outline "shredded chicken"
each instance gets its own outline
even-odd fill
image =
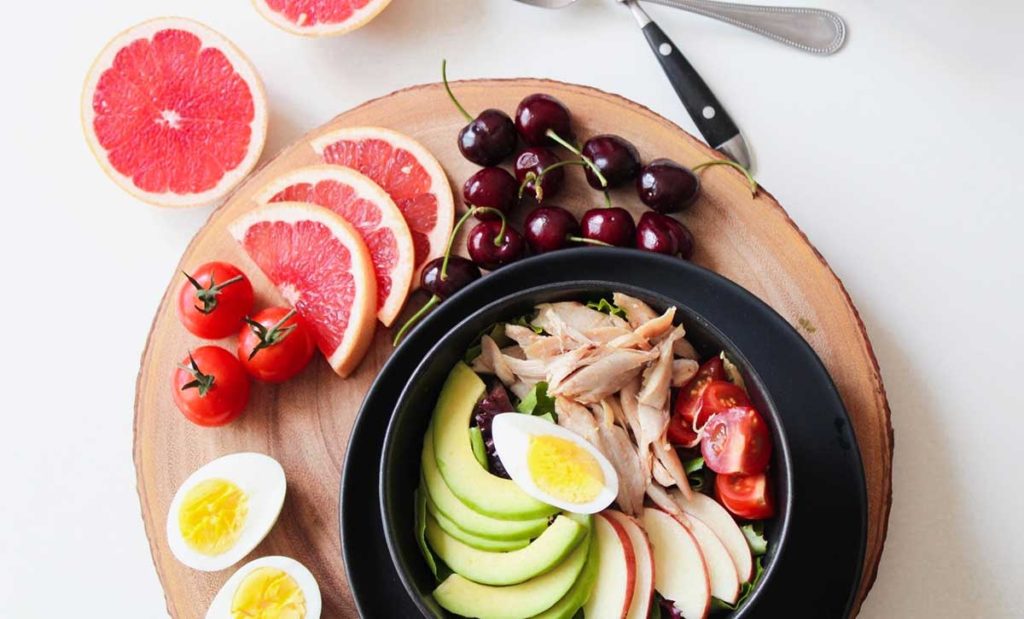
[[[628,321],[631,327],[635,329],[641,325],[653,319],[657,316],[656,312],[645,303],[640,300],[625,294],[617,292],[613,294],[613,303],[624,310]]]
[[[695,376],[699,369],[699,364],[694,360],[683,358],[673,360],[672,378],[671,381],[671,387],[681,387],[685,385]]]
[[[652,354],[648,352],[603,347],[598,349],[587,359],[589,363],[579,369],[553,390],[554,393],[567,396],[584,403],[596,403],[617,392],[641,372],[645,363],[652,359]]]

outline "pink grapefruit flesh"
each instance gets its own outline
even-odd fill
[[[87,77],[82,96],[82,123],[89,146],[103,168],[123,189],[148,202],[164,206],[192,206],[218,201],[244,178],[256,164],[266,139],[267,111],[263,85],[248,59],[224,37],[198,22],[179,18],[158,18],[138,25],[114,37],[98,56]]]
[[[273,24],[291,33],[309,36],[326,36],[342,34],[356,29],[368,23],[389,5],[392,0],[252,0],[258,11]]]
[[[230,232],[282,295],[314,328],[319,347],[336,373],[345,378],[357,367],[372,341],[376,320],[376,285],[370,255],[357,230],[340,216],[325,207],[303,203],[281,202],[256,208],[231,224]]]
[[[339,166],[325,165],[314,165],[293,170],[278,177],[260,191],[256,201],[263,203],[288,202],[300,202],[316,204],[327,208],[341,216],[357,230],[369,251],[374,268],[377,286],[377,317],[386,326],[390,326],[400,311],[409,292],[415,260],[412,238],[403,216],[388,194],[367,177],[353,170]]]

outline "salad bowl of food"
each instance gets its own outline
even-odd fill
[[[759,370],[728,335],[678,297],[616,280],[570,280],[521,289],[480,307],[438,338],[405,383],[389,424],[380,465],[380,509],[387,546],[401,582],[420,611],[428,616],[544,617],[648,617],[657,612],[673,617],[750,616],[784,557],[794,496],[793,467],[782,417]]]

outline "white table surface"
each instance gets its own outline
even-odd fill
[[[1024,617],[1021,466],[1024,284],[1024,195],[1020,148],[1024,133],[1024,53],[1019,46],[1024,5],[1013,0],[817,1],[847,17],[852,31],[847,48],[832,58],[814,58],[720,23],[659,7],[649,9],[701,71],[743,128],[756,154],[760,181],[774,193],[843,279],[867,323],[888,389],[896,435],[893,512],[879,576],[862,614],[863,618]],[[209,209],[170,211],[144,205],[115,188],[92,160],[78,126],[79,89],[93,57],[113,33],[149,17],[171,13],[199,19],[227,35],[249,54],[266,81],[272,111],[268,155],[344,109],[408,85],[437,80],[440,57],[447,56],[453,77],[547,77],[596,86],[635,99],[694,131],[629,15],[609,0],[584,0],[573,9],[550,13],[502,0],[396,0],[378,20],[351,36],[309,41],[271,28],[244,0],[96,0],[89,2],[11,3],[0,43],[7,88],[0,100],[5,143],[2,332],[3,420],[0,477],[0,618],[165,617],[166,612],[143,532],[131,455],[134,379],[152,315],[183,248],[209,214]]]

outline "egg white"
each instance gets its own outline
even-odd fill
[[[219,571],[234,565],[252,551],[266,536],[275,523],[282,508],[286,492],[286,482],[283,468],[274,458],[258,453],[235,453],[213,460],[192,473],[178,489],[169,507],[166,528],[169,547],[176,558],[187,566],[200,571]],[[188,545],[181,533],[178,521],[179,512],[186,493],[198,483],[213,478],[228,480],[238,486],[247,497],[248,513],[238,540],[231,548],[218,555],[210,556],[199,553]]]
[[[253,560],[237,570],[224,584],[213,599],[206,615],[206,619],[232,619],[231,608],[234,594],[245,577],[254,570],[262,567],[266,567],[278,569],[286,573],[294,579],[302,591],[306,601],[306,619],[320,619],[322,607],[321,593],[317,581],[309,570],[301,563],[293,559],[282,556],[269,556]]]
[[[602,453],[578,434],[542,418],[520,413],[504,413],[494,417],[491,430],[496,452],[510,477],[524,492],[541,501],[572,513],[590,514],[602,511],[615,500],[618,492],[618,476],[612,465]],[[604,485],[597,497],[587,503],[572,503],[553,496],[540,489],[533,480],[527,464],[527,455],[530,439],[535,436],[552,436],[571,441],[588,452],[598,462],[605,479]]]

